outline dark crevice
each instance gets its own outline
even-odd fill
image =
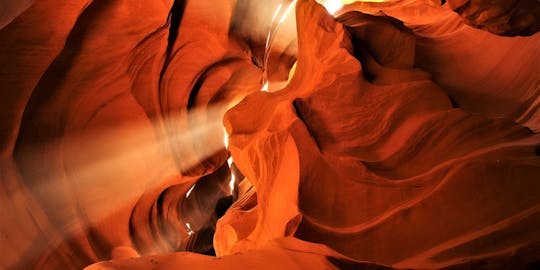
[[[233,196],[228,196],[220,198],[216,204],[215,213],[218,219],[225,215],[225,213],[232,204],[233,202]]]
[[[322,149],[320,144],[315,135],[315,134],[306,121],[306,117],[309,112],[310,109],[308,104],[304,101],[298,98],[295,98],[292,103],[294,111],[297,116],[302,122],[306,128],[307,131],[317,146],[318,149]]]
[[[448,97],[450,101],[453,108],[459,108],[459,104],[458,103],[452,96],[448,95]]]
[[[168,237],[169,235],[168,228],[166,222],[166,217],[163,210],[165,197],[167,193],[171,188],[172,187],[170,187],[166,189],[159,195],[155,205],[157,213],[157,230],[162,233],[165,237],[163,237],[169,247],[173,247],[176,245],[176,241],[177,240],[172,237]]]
[[[185,10],[186,4],[186,0],[175,0],[168,15],[167,20],[169,28],[169,34],[167,40],[168,41],[166,51],[165,60],[161,69],[159,77],[159,88],[161,88],[162,82],[163,77],[168,66],[172,58],[172,52],[178,38],[179,31]]]
[[[168,43],[166,53],[167,59],[171,54],[172,50],[177,39],[180,26],[185,10],[186,4],[186,0],[175,0],[172,7],[168,17],[169,25],[169,30]]]

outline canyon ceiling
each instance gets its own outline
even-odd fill
[[[357,1],[323,0],[0,0],[0,265],[0,269],[383,269],[540,269],[540,26],[540,2],[536,0],[388,0]]]

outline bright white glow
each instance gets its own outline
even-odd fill
[[[230,190],[230,194],[232,195],[234,190],[235,182],[236,181],[234,173],[231,170],[231,178],[229,184]],[[229,167],[229,169],[232,165],[233,161],[232,157],[230,157],[227,159],[227,163]]]
[[[324,2],[323,5],[329,13],[333,15],[334,14],[343,7],[343,4],[341,0],[328,0]]]
[[[231,196],[233,193],[236,179],[234,174],[232,172],[231,174],[231,178],[229,184],[230,192]]]
[[[229,141],[227,132],[225,128],[223,128],[224,136],[224,145],[227,150],[229,146]]]
[[[268,82],[265,82],[261,89],[261,91],[266,92],[270,91],[269,90],[269,86]]]
[[[272,22],[275,21],[276,18],[280,11],[282,7],[282,3],[280,3],[276,9],[274,13],[272,18]]]
[[[190,236],[194,234],[194,231],[191,229],[190,224],[191,223],[185,223],[187,228],[187,231]]]
[[[196,184],[194,184],[188,191],[185,196],[187,199],[189,197],[194,188]]]
[[[283,23],[288,16],[288,15],[292,9],[294,7],[295,7],[297,0],[293,0],[289,5],[282,15],[280,19],[279,24]]]
[[[150,191],[162,190],[165,184],[171,181],[171,176],[176,175],[192,168],[203,160],[223,150],[223,140],[205,139],[223,131],[223,113],[235,102],[217,104],[207,107],[196,108],[188,112],[176,114],[153,122],[143,119],[106,128],[66,134],[62,138],[62,155],[69,160],[69,169],[56,179],[57,174],[49,172],[57,169],[43,166],[43,153],[52,146],[57,145],[56,139],[49,142],[44,142],[22,153],[26,164],[25,173],[39,177],[35,183],[15,188],[8,197],[0,195],[0,205],[12,205],[8,198],[26,198],[29,189],[38,191],[43,198],[58,198],[62,203],[52,210],[66,213],[62,216],[66,224],[61,231],[46,231],[53,234],[55,239],[69,238],[88,228],[86,224],[79,223],[80,217],[75,211],[65,211],[71,202],[69,198],[62,197],[66,190],[71,191],[71,183],[76,183],[76,202],[86,207],[91,206],[85,214],[91,222],[101,223],[119,210],[131,208],[141,195],[141,186]],[[204,119],[204,124],[190,126],[190,129],[177,130],[178,123],[185,121],[200,121]],[[204,139],[203,147],[199,147],[193,152],[192,143],[199,138]],[[4,165],[11,174],[13,164],[0,164],[0,174],[4,174]],[[10,216],[8,211],[6,216],[0,212],[0,224],[4,224]],[[175,161],[171,152],[177,153],[183,159]],[[167,130],[163,136],[156,136],[156,130]],[[141,177],[141,175],[151,175],[152,177]],[[154,254],[160,250],[151,250]],[[224,186],[225,193],[228,187]],[[83,158],[80,153],[85,153]]]
[[[281,10],[282,6],[281,2],[276,9],[273,15],[271,23],[272,21],[272,24],[275,20],[277,16]],[[272,30],[270,30],[267,35],[266,45],[265,47],[267,51],[270,45],[270,42],[271,38]]]

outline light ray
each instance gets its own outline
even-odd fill
[[[341,0],[328,0],[324,2],[323,5],[329,13],[333,15],[343,7],[343,1]]]
[[[194,188],[195,188],[196,184],[194,184],[188,191],[185,196],[187,199],[189,197]]]
[[[191,227],[190,223],[185,223],[187,230],[188,235],[190,235],[190,236],[194,234],[194,232]]]
[[[279,23],[280,24],[282,24],[288,16],[292,9],[294,9],[296,5],[297,0],[293,0],[288,6],[286,10],[284,12],[280,18]]]
[[[229,105],[220,104],[202,109],[194,110],[186,114],[154,122],[142,117],[137,121],[118,125],[89,127],[77,134],[73,133],[40,145],[26,145],[18,150],[16,166],[7,167],[3,161],[1,177],[4,182],[10,181],[12,188],[9,193],[0,193],[0,204],[7,206],[22,200],[28,201],[25,207],[36,208],[12,212],[20,216],[0,215],[0,223],[8,223],[7,219],[28,220],[28,213],[42,215],[37,220],[43,220],[52,245],[73,234],[85,231],[91,226],[107,225],[107,220],[116,220],[121,217],[129,218],[129,214],[118,214],[131,211],[144,192],[158,192],[171,185],[192,182],[194,178],[180,177],[182,171],[187,170],[196,165],[202,160],[224,149],[223,141],[219,138],[223,135],[222,117]],[[186,119],[205,119],[204,124],[190,126],[186,129],[182,128],[170,128],[186,122]],[[171,149],[185,156],[185,161],[178,165],[173,157]],[[54,213],[55,223],[47,225],[48,219],[45,213]],[[204,139],[203,148],[199,147],[194,150],[193,141]],[[186,195],[189,196],[193,190],[192,186]],[[162,131],[180,131],[175,133]]]

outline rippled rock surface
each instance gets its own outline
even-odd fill
[[[46,0],[4,4],[0,32],[0,170],[0,240],[2,269],[209,269],[249,268],[288,269],[533,269],[540,261],[540,135],[540,72],[540,37],[530,16],[538,3],[519,1],[489,5],[484,1],[450,1],[444,6],[429,0],[349,3],[333,16],[314,1],[178,1],[60,1]],[[268,33],[277,28],[269,43]]]

